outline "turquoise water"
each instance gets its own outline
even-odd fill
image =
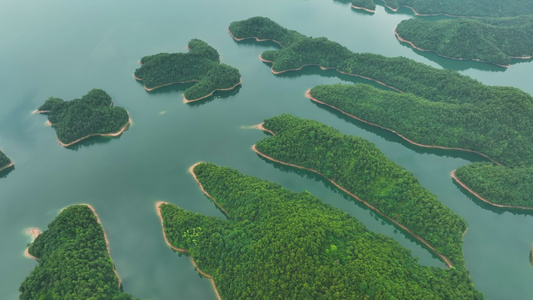
[[[392,159],[415,174],[423,185],[454,211],[467,219],[470,227],[464,241],[465,258],[476,287],[491,299],[527,299],[533,297],[533,273],[529,259],[533,235],[533,217],[529,214],[492,208],[473,198],[451,180],[450,171],[481,157],[454,151],[420,149],[407,144],[394,135],[368,126],[316,105],[303,96],[306,90],[318,84],[367,81],[309,67],[300,72],[275,76],[257,57],[263,50],[276,48],[273,43],[235,42],[226,31],[230,22],[258,15],[266,16],[289,28],[311,36],[325,36],[358,52],[372,52],[390,56],[404,56],[438,67],[454,69],[488,84],[515,86],[533,94],[529,75],[533,73],[533,63],[518,63],[507,70],[478,63],[449,61],[430,54],[420,55],[397,41],[393,33],[394,26],[410,14],[390,14],[379,6],[374,16],[355,11],[341,1],[271,1],[267,4],[249,1],[110,1],[26,1],[4,0],[0,5],[0,83],[0,148],[17,163],[14,170],[0,174],[0,236],[0,299],[17,299],[19,285],[35,266],[36,262],[22,256],[29,239],[23,230],[33,226],[44,229],[64,206],[88,202],[95,207],[109,236],[112,256],[127,292],[139,298],[162,299],[215,299],[210,282],[198,275],[187,257],[173,253],[164,242],[159,221],[155,212],[155,202],[161,200],[207,215],[224,216],[203,195],[186,169],[196,161],[208,161],[278,183],[294,191],[306,190],[357,217],[370,229],[390,236],[412,251],[422,265],[445,266],[425,249],[382,219],[344,196],[316,177],[264,161],[250,147],[266,134],[246,127],[283,112],[317,120],[340,130],[370,140]],[[187,85],[174,86],[148,93],[131,76],[141,56],[163,52],[182,52],[191,38],[203,39],[218,50],[223,62],[239,69],[243,78],[242,87],[236,91],[220,93],[207,101],[189,105],[182,103],[182,94]],[[68,100],[82,96],[93,88],[102,88],[110,94],[116,105],[127,108],[134,123],[120,138],[93,138],[71,149],[65,149],[57,143],[54,130],[44,125],[47,117],[30,113],[52,95]]]

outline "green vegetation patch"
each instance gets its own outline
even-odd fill
[[[93,89],[80,99],[76,99],[69,101],[65,101],[59,98],[50,97],[37,111],[48,115],[48,119],[56,131],[57,136],[61,143],[68,145],[90,136],[99,135],[114,134],[120,132],[123,128],[129,124],[129,116],[126,110],[121,107],[113,107],[112,99],[106,92],[100,89]]]
[[[361,138],[342,134],[330,127],[315,121],[297,118],[290,115],[281,116],[265,120],[263,126],[276,134],[271,136],[256,143],[257,150],[277,160],[316,170],[328,178],[375,207],[385,215],[408,228],[450,259],[455,265],[463,264],[462,243],[462,235],[467,228],[467,222],[437,200],[436,196],[421,186],[415,176],[390,160],[373,144]]]
[[[30,254],[38,258],[38,264],[20,286],[20,300],[48,299],[132,299],[132,297],[120,290],[118,279],[113,270],[113,263],[108,253],[103,231],[91,209],[85,205],[73,205],[65,209],[48,225],[48,229],[38,236],[28,249]]]
[[[231,220],[222,220],[183,210],[171,204],[161,205],[165,233],[173,246],[188,249],[200,269],[212,275],[223,299],[479,299],[483,296],[476,290],[464,268],[443,269],[435,267],[420,267],[407,250],[390,238],[369,231],[356,219],[338,209],[324,203],[307,192],[296,193],[286,190],[280,185],[241,174],[235,170],[203,162],[194,168],[194,172],[203,186],[228,213]]]
[[[353,0],[351,3],[353,7],[361,8],[372,11],[375,11],[376,7],[376,4],[372,1],[374,0]]]
[[[373,111],[375,123],[392,128],[397,128],[399,133],[412,139],[416,142],[465,148],[482,152],[507,167],[518,168],[533,166],[533,128],[530,121],[533,111],[533,97],[518,89],[510,87],[487,86],[467,76],[461,75],[455,71],[438,69],[404,58],[390,58],[375,54],[365,53],[354,53],[339,44],[323,38],[310,38],[299,36],[272,21],[261,23],[269,28],[258,28],[253,20],[265,18],[255,17],[245,21],[233,22],[229,30],[239,32],[243,31],[252,36],[254,32],[276,32],[277,36],[262,35],[261,39],[276,38],[283,38],[282,49],[265,51],[261,56],[267,60],[272,61],[272,70],[279,72],[298,69],[309,64],[319,65],[325,68],[334,68],[341,72],[363,76],[413,95],[403,96],[372,91],[377,94],[375,104],[370,101],[372,96],[366,91],[364,104],[366,113]],[[348,90],[342,89],[336,93],[333,89],[327,97],[333,99],[338,92],[338,97],[345,98]],[[466,176],[474,176],[478,178],[488,178],[475,173],[474,169],[459,179],[469,182]],[[385,113],[389,117],[393,115],[398,124],[386,121]],[[388,100],[400,106],[396,112],[395,107],[389,105]],[[506,199],[494,199],[480,193],[496,203]],[[486,181],[485,185],[490,188],[492,181]],[[529,198],[533,198],[533,190],[529,190]],[[509,185],[508,192],[515,187]],[[360,112],[351,111],[355,116]],[[515,172],[502,172],[509,175]],[[370,88],[358,88],[359,91]],[[237,38],[245,37],[237,34]],[[362,102],[356,105],[362,106]]]
[[[512,17],[512,16],[533,14],[533,3],[529,0],[510,0],[503,2],[499,0],[474,0],[452,1],[428,0],[383,0],[384,4],[395,10],[402,6],[412,7],[418,14],[442,15],[465,16],[490,17]]]
[[[146,88],[150,90],[171,84],[189,82],[199,82],[185,91],[184,97],[189,100],[193,100],[209,96],[213,91],[230,89],[239,84],[241,76],[237,69],[227,65],[219,63],[219,55],[216,49],[199,39],[192,39],[188,45],[189,53],[161,53],[143,57],[140,62],[143,65],[134,72],[135,77],[144,82]]]
[[[523,17],[506,18],[450,19],[446,20],[430,21],[423,19],[410,19],[402,21],[397,27],[397,32],[400,37],[423,49],[434,51],[441,55],[459,59],[480,60],[501,65],[509,65],[512,57],[531,57],[533,53],[533,16],[521,16]]]
[[[0,153],[0,169],[4,168],[5,167],[11,163],[11,161],[1,150]]]

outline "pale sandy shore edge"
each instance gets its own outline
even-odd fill
[[[0,167],[0,172],[1,172],[13,166],[14,166],[14,161],[12,160],[10,160],[10,163],[2,167]]]
[[[157,213],[161,223],[164,239],[166,244],[172,249],[179,252],[189,254],[189,257],[195,269],[203,276],[209,279],[211,283],[216,295],[218,300],[221,300],[221,298],[213,278],[211,275],[206,273],[199,268],[196,263],[189,251],[188,249],[180,248],[173,246],[169,241],[166,235],[163,218],[161,212],[161,208],[159,207],[163,204],[170,204],[167,202],[161,201],[157,201],[155,205]]]
[[[85,139],[95,136],[111,137],[115,137],[120,135],[132,124],[132,120],[130,114],[129,116],[129,112],[127,112],[128,114],[128,121],[119,131],[114,133],[100,134],[99,133],[93,134],[88,135],[74,141],[66,144],[62,142],[57,138],[58,141],[61,146],[66,147],[73,145]]]
[[[369,9],[368,8],[360,7],[359,7],[352,4],[350,4],[351,7],[355,9],[362,10],[363,10],[370,13],[374,13],[377,11]]]
[[[224,88],[218,89],[213,90],[213,91],[206,95],[195,99],[190,100],[186,98],[184,94],[183,95],[183,102],[185,103],[189,103],[201,100],[211,96],[212,95],[217,91],[229,91],[234,89],[238,86],[242,84],[242,78],[240,78],[239,82],[233,86],[228,88]]]

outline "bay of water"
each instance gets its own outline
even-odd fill
[[[531,299],[533,295],[533,272],[529,258],[533,235],[533,219],[531,214],[492,208],[473,198],[452,181],[450,172],[458,167],[482,159],[475,155],[452,151],[428,150],[411,146],[392,134],[370,127],[318,106],[304,97],[305,91],[318,84],[369,82],[310,67],[300,72],[276,76],[257,57],[263,50],[276,48],[272,43],[234,42],[226,31],[230,22],[260,15],[269,17],[283,26],[310,36],[325,36],[357,52],[371,52],[391,56],[405,56],[434,66],[453,69],[491,85],[509,85],[533,93],[530,83],[533,63],[514,64],[507,70],[479,63],[450,61],[427,53],[420,54],[398,42],[393,33],[395,25],[412,14],[391,14],[378,5],[375,16],[353,11],[345,2],[320,0],[263,2],[246,0],[162,1],[123,1],[5,0],[0,3],[0,147],[16,164],[14,169],[0,175],[0,299],[18,299],[18,286],[37,264],[22,254],[30,238],[23,232],[29,227],[45,228],[64,206],[88,202],[95,207],[109,236],[112,256],[126,292],[143,299],[216,299],[210,282],[200,277],[187,257],[173,253],[164,242],[154,205],[156,201],[163,200],[206,215],[223,216],[201,192],[186,169],[197,161],[207,161],[275,182],[295,191],[306,190],[355,216],[370,229],[390,236],[412,251],[422,265],[445,267],[431,253],[384,221],[314,176],[264,161],[250,147],[266,134],[246,127],[283,113],[314,119],[334,127],[345,133],[362,137],[374,143],[393,160],[416,175],[422,184],[470,224],[464,240],[465,259],[476,287],[491,299]],[[185,52],[188,41],[193,38],[201,38],[218,50],[223,62],[239,69],[244,82],[238,91],[221,93],[207,101],[189,105],[182,103],[182,92],[187,86],[174,86],[148,93],[131,76],[142,56],[163,52]],[[102,88],[110,94],[116,106],[127,108],[134,123],[120,138],[93,138],[71,149],[60,147],[52,128],[45,126],[46,116],[30,114],[50,96],[69,100],[80,97],[93,88]]]

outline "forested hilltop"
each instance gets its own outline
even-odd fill
[[[358,220],[318,199],[307,192],[296,193],[288,191],[281,186],[251,176],[247,176],[229,168],[219,167],[209,163],[201,163],[193,169],[202,187],[227,211],[230,220],[223,220],[186,211],[170,204],[161,205],[165,233],[170,243],[176,247],[188,249],[200,269],[213,276],[222,299],[453,299],[479,299],[484,298],[474,287],[465,268],[444,269],[419,266],[409,252],[392,239],[367,230]]]
[[[220,58],[217,50],[212,47],[202,40],[196,39],[192,39],[188,45],[189,53],[161,53],[143,57],[140,62],[143,65],[135,71],[134,75],[136,79],[143,81],[147,90],[150,91],[157,88],[173,84],[189,82],[199,82],[184,91],[184,98],[189,101],[198,100],[210,96],[215,90],[229,90],[239,85],[241,78],[240,72],[237,69],[227,65],[219,63]]]
[[[317,64],[325,68],[334,68],[341,72],[366,77],[399,91],[413,94],[418,97],[406,97],[425,101],[412,102],[416,106],[405,108],[413,111],[428,110],[430,101],[435,107],[446,107],[460,113],[455,115],[455,120],[446,120],[448,126],[458,127],[449,122],[481,124],[483,131],[477,129],[469,133],[422,131],[426,128],[435,127],[436,122],[427,116],[416,117],[419,121],[426,117],[423,124],[419,124],[419,132],[429,139],[445,135],[469,137],[468,141],[454,141],[460,148],[481,149],[502,165],[491,169],[502,175],[517,174],[526,174],[528,171],[508,172],[504,168],[528,168],[533,166],[533,127],[529,120],[533,113],[533,97],[519,89],[508,87],[487,86],[467,76],[461,75],[455,71],[438,69],[404,58],[390,58],[375,54],[363,53],[354,53],[342,46],[325,38],[308,38],[296,32],[288,30],[267,18],[261,17],[254,17],[247,20],[230,23],[230,30],[236,38],[255,37],[262,39],[276,39],[282,44],[283,49],[266,51],[260,56],[272,62],[272,70],[276,72],[299,69],[306,65]],[[478,173],[475,168],[467,172],[458,172],[459,179],[467,184],[474,181],[486,181],[483,185],[489,189],[493,186],[491,181],[482,176],[487,170],[480,168]],[[512,199],[498,199],[490,198],[491,202],[514,205]],[[502,187],[502,193],[510,192],[513,186]],[[525,197],[533,199],[533,191],[528,191]],[[385,111],[387,104],[382,101],[382,105],[379,109]],[[401,121],[405,126],[411,119],[405,118]],[[492,136],[495,140],[490,141],[484,136]],[[403,135],[411,135],[407,132],[398,132]],[[516,179],[522,183],[524,177]],[[479,191],[482,196],[486,195]]]
[[[104,91],[100,89],[93,89],[81,98],[68,101],[52,97],[47,100],[42,106],[38,108],[37,112],[48,115],[48,119],[51,124],[55,128],[58,139],[63,146],[69,146],[88,137],[99,135],[115,136],[120,134],[126,129],[130,122],[128,113],[123,107],[113,107],[113,103],[111,97]]]
[[[24,300],[47,299],[111,299],[117,300],[132,299],[130,295],[122,292],[117,276],[114,271],[114,266],[108,252],[103,230],[92,210],[86,205],[72,205],[65,209],[48,225],[48,229],[38,236],[28,249],[30,254],[38,259],[38,264],[20,286],[20,299]]]
[[[499,161],[507,161],[512,167],[501,166],[490,163],[476,163],[458,168],[455,176],[481,196],[492,203],[510,206],[526,206],[533,207],[533,168],[529,161],[530,166],[513,167],[514,162],[505,158],[515,158],[517,163],[525,157],[522,155],[533,148],[533,125],[529,122],[532,111],[533,102],[527,110],[517,103],[509,102],[504,105],[497,103],[486,103],[486,105],[465,103],[459,105],[442,102],[435,102],[407,93],[399,93],[380,90],[364,84],[346,85],[337,84],[333,85],[319,85],[309,91],[310,96],[316,100],[366,121],[395,131],[412,142],[432,146],[441,146],[451,148],[462,148],[477,151]]]
[[[533,14],[533,3],[529,0],[510,0],[506,1],[494,0],[474,0],[452,1],[428,0],[383,0],[384,4],[389,8],[394,11],[401,7],[410,7],[416,14],[427,15],[441,15],[464,16],[489,17],[511,17],[521,15]],[[374,9],[375,7],[373,0],[353,0],[352,5],[369,9]]]
[[[410,19],[401,21],[395,30],[399,38],[408,42],[421,49],[434,51],[441,56],[458,59],[479,60],[508,67],[512,58],[530,58],[533,54],[533,15],[509,18],[500,18],[452,19],[432,21],[421,19]]]
[[[468,227],[466,221],[441,203],[434,195],[420,185],[414,175],[399,166],[389,159],[373,144],[361,138],[342,134],[330,127],[315,121],[297,118],[290,115],[282,115],[277,117],[265,120],[263,127],[274,132],[274,136],[263,139],[256,144],[256,148],[259,152],[279,161],[315,170],[344,189],[368,203],[395,223],[407,227],[412,235],[417,235],[436,249],[432,250],[449,258],[459,268],[463,263],[462,244],[462,235]]]

